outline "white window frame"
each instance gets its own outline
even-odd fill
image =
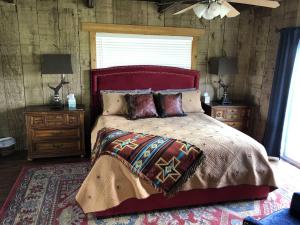
[[[181,36],[152,35],[130,34],[123,34],[101,33],[96,33],[96,68],[103,68],[116,66],[137,65],[148,65],[171,66],[188,69],[191,69],[192,65],[192,49],[193,37]]]
[[[96,68],[96,32],[111,33],[134,34],[155,35],[178,36],[184,36],[193,37],[192,52],[192,64],[191,68],[196,70],[197,66],[197,58],[198,54],[199,38],[205,33],[205,29],[197,28],[168,27],[152,26],[130,25],[108,24],[91,23],[83,22],[81,26],[82,31],[86,31],[89,32],[90,40],[90,48],[91,70]]]

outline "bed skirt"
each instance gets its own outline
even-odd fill
[[[276,189],[272,187],[268,186],[239,185],[237,186],[233,186],[221,188],[200,189],[187,191],[182,191],[177,193],[174,197],[170,198],[165,197],[162,193],[152,195],[145,199],[140,199],[132,198],[127,200],[123,202],[117,206],[104,211],[96,212],[95,215],[98,218],[102,218],[114,216],[127,214],[147,212],[151,211],[183,207],[205,205],[224,202],[237,201],[260,199],[264,199],[268,197],[268,193]]]

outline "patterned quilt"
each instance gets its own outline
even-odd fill
[[[97,139],[92,152],[92,166],[102,154],[109,155],[118,159],[134,173],[143,179],[147,180],[152,186],[166,195],[171,196],[177,192],[180,188],[195,171],[204,159],[204,154],[199,148],[186,142],[162,136],[157,136],[148,134],[129,132],[111,128],[103,128],[98,132]]]

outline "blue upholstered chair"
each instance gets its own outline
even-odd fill
[[[283,209],[273,213],[262,219],[258,221],[251,217],[244,218],[243,225],[300,225],[300,192],[298,193],[294,193],[293,196],[290,209]]]

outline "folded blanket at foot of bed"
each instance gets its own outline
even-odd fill
[[[203,151],[197,147],[186,142],[166,137],[140,133],[129,132],[111,128],[102,128],[97,135],[97,139],[92,152],[92,166],[101,155],[109,155],[118,159],[136,175],[149,182],[152,186],[166,195],[171,196],[175,193],[180,190],[180,188],[195,171],[204,159]]]

